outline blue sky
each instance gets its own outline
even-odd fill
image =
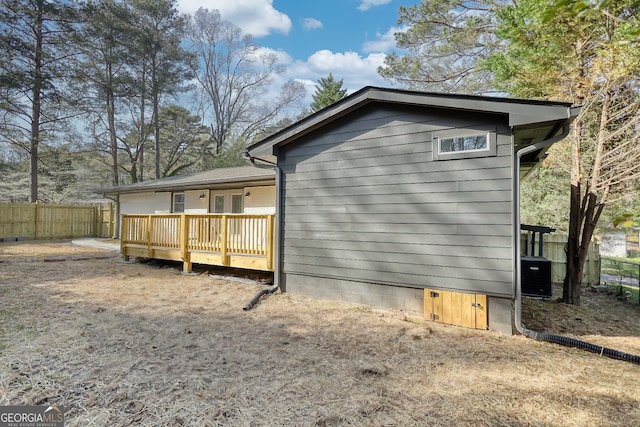
[[[351,93],[367,85],[380,86],[392,85],[377,74],[377,67],[382,65],[385,55],[396,48],[393,33],[403,30],[397,26],[398,10],[400,6],[411,6],[420,0],[209,0],[205,2],[198,0],[178,0],[178,9],[185,13],[192,13],[200,7],[219,10],[222,18],[235,24],[245,32],[253,35],[255,43],[277,54],[281,65],[287,66],[287,72],[279,78],[283,80],[295,79],[305,83],[310,98],[316,81],[332,72],[335,78],[344,80],[343,86]]]

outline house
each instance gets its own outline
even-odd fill
[[[461,95],[449,95],[367,87],[247,148],[247,154],[254,164],[276,165],[276,223],[274,277],[281,290],[318,298],[356,302],[422,313],[433,320],[512,333],[512,305],[519,287],[519,180],[544,158],[548,146],[564,137],[579,110],[566,103]]]
[[[116,198],[120,221],[117,226],[121,240],[121,252],[124,258],[151,258],[183,262],[184,271],[190,271],[193,263],[272,271],[275,201],[275,173],[272,168],[244,167],[215,169],[201,173],[179,176],[115,187],[104,192]]]
[[[213,169],[208,171],[113,187],[104,192],[109,195],[117,196],[120,214],[208,213],[249,213],[262,214],[275,212],[275,173],[271,168],[243,167]]]

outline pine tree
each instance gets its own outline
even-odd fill
[[[39,160],[38,153],[41,145],[68,116],[69,92],[65,86],[69,61],[73,54],[64,37],[69,31],[73,15],[73,7],[69,3],[58,0],[36,0],[30,1],[8,0],[0,0],[0,111],[2,111],[0,122],[0,138],[30,155],[30,191],[29,200],[36,203],[39,199],[38,192],[38,170]]]
[[[336,81],[331,73],[325,78],[321,78],[317,81],[315,93],[312,95],[313,101],[310,106],[312,112],[318,111],[340,100],[346,96],[347,90],[342,88],[343,80]]]

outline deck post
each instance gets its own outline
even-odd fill
[[[265,253],[267,260],[267,267],[269,270],[273,270],[273,266],[274,262],[273,257],[274,242],[275,216],[267,216],[267,234],[266,238],[267,240],[267,244]]]
[[[148,252],[147,256],[150,258],[153,258],[153,246],[152,248],[153,240],[152,235],[153,231],[152,226],[152,215],[148,215],[147,218],[146,225],[146,229],[145,229],[148,247]]]
[[[121,240],[120,247],[120,251],[125,261],[129,261],[129,257],[127,254],[126,250],[129,233],[129,223],[130,219],[123,216],[122,221]]]
[[[228,247],[228,229],[229,231],[228,222],[228,215],[222,215],[221,222],[221,228],[222,226],[221,235],[221,266],[229,266]]]
[[[191,272],[192,268],[192,264],[190,260],[189,243],[189,222],[185,213],[180,215],[180,230],[179,245],[182,259],[183,263],[183,272]]]

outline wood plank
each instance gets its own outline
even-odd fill
[[[150,257],[148,248],[146,247],[138,247],[126,246],[123,251],[123,255],[126,257],[141,258],[148,258]]]
[[[486,303],[487,299],[486,295],[427,288],[424,291],[424,317],[429,320],[433,320],[439,323],[443,323],[458,326],[486,330],[488,321],[487,316]],[[432,293],[438,295],[433,298]],[[435,319],[432,319],[432,314],[434,314]]]
[[[268,262],[266,258],[262,257],[239,256],[231,255],[229,258],[229,267],[240,268],[257,270],[266,271],[271,271],[268,267]]]
[[[474,294],[464,293],[458,293],[460,296],[460,326],[471,328],[476,328],[476,308],[474,305],[476,301],[476,297]]]
[[[442,291],[426,288],[428,289],[424,289],[424,315],[425,319],[432,320],[438,323],[443,323],[443,313],[444,307],[442,295]]]
[[[192,268],[192,264],[190,258],[190,253],[188,248],[189,244],[189,222],[185,213],[180,216],[180,230],[179,245],[181,259],[183,263],[183,272],[190,272]]]
[[[274,270],[274,266],[275,240],[275,216],[272,216],[269,220],[268,224],[267,235],[268,235],[266,256],[267,258],[267,268],[270,272]]]
[[[431,295],[430,296],[431,289],[425,288],[423,292],[423,315],[425,319],[430,320],[436,320],[434,319],[433,318],[434,313],[433,310],[433,299]]]
[[[487,296],[482,294],[476,294],[475,297],[476,308],[475,313],[475,328],[478,329],[484,330],[488,329],[488,319],[487,300]]]
[[[150,258],[167,260],[178,261],[182,261],[182,254],[180,249],[173,249],[157,248],[153,247],[151,252],[149,256]]]
[[[439,291],[440,297],[442,304],[442,313],[441,322],[448,324],[454,324],[453,320],[454,314],[452,311],[453,306],[452,304],[453,292],[445,291]]]

